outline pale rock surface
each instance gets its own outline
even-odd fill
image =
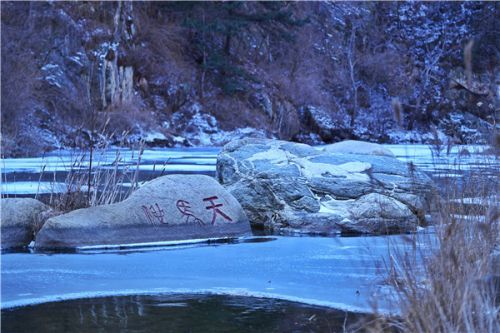
[[[226,145],[219,155],[217,161],[217,178],[239,201],[253,225],[280,233],[300,233],[331,234],[340,232],[349,233],[367,233],[406,232],[415,230],[417,226],[426,224],[425,213],[429,208],[434,191],[433,183],[428,176],[411,165],[402,162],[377,147],[362,143],[349,146],[349,153],[325,152],[304,144],[264,139],[243,139]],[[360,146],[360,153],[356,153],[354,146]]]
[[[33,240],[35,232],[37,231],[43,221],[42,214],[50,210],[48,206],[35,199],[29,198],[5,198],[0,200],[1,206],[1,218],[0,222],[1,226],[1,248],[4,249],[27,246]]]
[[[200,175],[169,175],[154,179],[144,185],[125,200],[118,203],[81,209],[49,219],[37,235],[35,242],[35,248],[75,248],[80,247],[144,243],[183,240],[242,236],[251,232],[248,220],[238,201],[211,177]]]
[[[353,140],[346,140],[344,141],[324,146],[323,151],[330,153],[358,154],[377,155],[394,157],[394,154],[388,149],[379,144],[361,141]]]

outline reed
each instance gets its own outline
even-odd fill
[[[487,172],[483,169],[468,171],[467,176],[449,179],[440,183],[440,200],[436,200],[436,210],[433,218],[434,232],[408,236],[408,249],[390,249],[391,255],[383,270],[385,279],[394,292],[390,298],[401,313],[395,317],[387,317],[379,315],[372,321],[363,325],[363,331],[374,332],[396,331],[417,333],[422,332],[481,332],[490,333],[499,332],[500,322],[499,285],[500,273],[493,263],[494,253],[500,243],[500,214],[498,206],[498,172]],[[492,160],[491,170],[495,170],[497,155]]]
[[[132,160],[136,160],[134,164],[126,164],[120,150],[116,151],[112,161],[108,161],[109,157],[108,148],[94,149],[92,153],[84,151],[80,152],[73,158],[69,167],[66,171],[67,175],[64,182],[65,186],[63,193],[54,189],[51,194],[48,204],[58,211],[65,212],[81,208],[109,204],[126,199],[139,185],[139,168],[144,150],[142,146],[138,150],[132,152]],[[54,174],[54,183],[56,178]]]

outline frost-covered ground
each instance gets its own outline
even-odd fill
[[[388,255],[388,245],[401,248],[409,244],[399,236],[382,237],[339,237],[331,238],[297,237],[278,237],[265,241],[221,245],[173,247],[150,251],[89,254],[41,254],[19,253],[2,255],[2,280],[1,305],[3,309],[24,305],[69,299],[117,295],[174,293],[207,293],[270,297],[332,307],[350,311],[368,312],[372,310],[371,302],[376,300],[380,311],[396,311],[379,295],[386,295],[389,289],[384,283],[384,275],[380,274],[380,269]]]

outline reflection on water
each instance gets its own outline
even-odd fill
[[[49,303],[2,311],[2,332],[163,332],[342,332],[344,324],[356,324],[367,315],[349,313],[322,307],[309,306],[297,303],[273,299],[235,296],[205,295],[164,295],[160,296],[133,296],[86,299]]]

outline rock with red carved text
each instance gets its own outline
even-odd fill
[[[50,208],[38,200],[30,198],[5,198],[0,200],[1,206],[1,248],[3,249],[23,247],[28,245],[34,238],[34,234],[38,229],[43,220],[42,213],[49,211]]]
[[[204,175],[168,175],[153,180],[145,184],[127,199],[118,203],[81,209],[49,219],[37,235],[34,246],[38,249],[66,249],[115,246],[135,244],[139,245],[149,245],[160,242],[196,239],[235,237],[251,234],[249,221],[237,200],[212,178]]]

